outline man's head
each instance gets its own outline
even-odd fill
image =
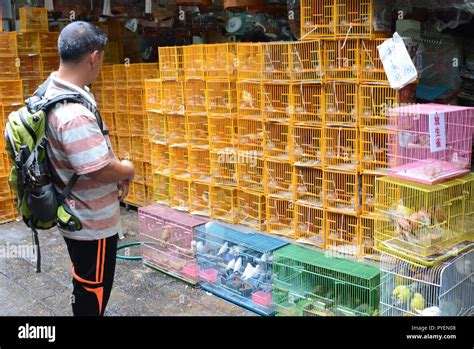
[[[97,77],[101,68],[104,54],[104,49],[107,42],[107,37],[95,26],[87,22],[77,21],[66,26],[60,33],[58,41],[58,48],[61,61],[61,68],[68,70],[80,75],[84,79],[85,85],[92,83]]]

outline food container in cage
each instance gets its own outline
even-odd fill
[[[389,110],[390,126],[394,131],[388,141],[388,162],[391,169],[389,174],[394,177],[410,180],[430,185],[467,174],[471,168],[472,139],[474,128],[474,108],[435,104],[417,104],[409,106],[404,106]]]
[[[272,301],[272,297],[271,293],[263,291],[258,291],[252,294],[252,300],[256,303],[266,306],[270,305]]]
[[[209,269],[201,270],[199,273],[199,278],[205,282],[210,283],[214,283],[217,279],[218,271],[215,269],[211,269],[213,268]]]

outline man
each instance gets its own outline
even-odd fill
[[[74,173],[80,176],[64,204],[66,209],[80,224],[73,224],[71,229],[60,228],[67,245],[72,264],[73,286],[72,308],[74,315],[103,315],[110,295],[114,277],[118,233],[121,232],[119,200],[128,194],[128,185],[134,175],[134,168],[130,161],[117,159],[112,151],[109,137],[103,133],[93,112],[84,105],[77,103],[68,103],[55,108],[49,114],[48,136],[49,144],[48,152],[51,165],[57,174],[56,185],[60,192],[68,184]],[[90,105],[97,106],[87,87],[97,78],[101,69],[107,37],[96,27],[86,22],[73,22],[64,28],[59,36],[58,44],[60,63],[58,71],[51,74],[50,82],[45,95],[47,97],[66,92],[78,92]]]

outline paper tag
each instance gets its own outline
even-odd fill
[[[430,113],[429,118],[430,146],[431,152],[436,152],[441,151],[446,149],[446,132],[445,117],[444,113]]]

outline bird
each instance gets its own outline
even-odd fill
[[[205,254],[207,253],[208,249],[208,248],[202,241],[198,241],[196,245],[196,249],[198,253]]]
[[[429,307],[422,310],[414,309],[417,314],[423,316],[441,316],[441,312],[440,308],[436,306],[431,306],[433,307]]]
[[[246,278],[247,273],[252,269],[253,269],[253,267],[251,263],[247,263],[246,267],[245,267],[244,271],[241,276],[241,278],[245,280]]]
[[[234,272],[235,272],[239,271],[242,265],[242,259],[240,256],[235,263],[233,268]]]
[[[168,227],[164,227],[163,231],[161,235],[161,240],[163,241],[167,241],[170,237],[171,233],[170,235],[170,228]]]
[[[260,273],[261,270],[260,265],[258,265],[255,267],[253,267],[249,262],[250,266],[250,267],[245,276],[245,278],[243,275],[242,279],[246,280],[251,278],[259,273]]]
[[[226,270],[233,269],[235,265],[236,260],[235,259],[231,259],[228,263],[226,269]]]
[[[229,248],[228,246],[228,242],[226,240],[219,250],[217,254],[217,256],[219,256],[227,252]]]
[[[396,298],[397,303],[401,304],[406,303],[410,300],[411,296],[411,291],[407,286],[403,285],[398,285],[392,292],[392,296]]]
[[[425,309],[425,300],[421,294],[419,293],[415,293],[412,299],[410,304],[413,311],[420,311],[424,309]]]
[[[265,254],[264,252],[260,258],[260,261],[265,263],[266,261],[267,263],[270,257],[271,253],[272,252],[265,252]]]

